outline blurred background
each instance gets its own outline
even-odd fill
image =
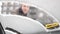
[[[16,9],[18,9],[20,4],[19,4],[19,2],[25,2],[25,3],[29,3],[30,4],[36,5],[37,7],[42,8],[50,13],[51,14],[60,21],[60,0],[34,0],[32,1],[32,0],[7,0],[7,1],[18,1],[18,3],[14,3],[12,2],[11,4],[10,2],[7,3],[5,2],[2,3],[2,6],[0,8],[2,7],[2,12],[1,13],[3,13],[3,14],[12,14],[13,11]],[[54,19],[51,18],[50,16],[48,16],[49,19],[48,19],[44,21],[44,19],[41,19],[41,20],[40,19],[37,19],[37,20],[40,20],[41,23],[45,24],[47,21],[48,20],[48,22],[51,22],[51,23],[54,22]],[[38,13],[39,11],[42,12],[34,7],[31,7],[31,10],[34,11],[36,9],[36,12],[38,10]],[[34,20],[36,17],[33,18],[33,16],[32,17]],[[47,18],[45,13],[45,17]],[[4,0],[4,1],[6,1],[6,0]],[[55,32],[53,34],[55,34]],[[56,33],[58,33],[57,31]],[[3,0],[0,1],[3,1]],[[42,10],[42,11],[44,11]],[[43,12],[44,13],[44,12]],[[30,16],[31,17],[31,16]],[[51,19],[50,19],[51,18]],[[49,19],[50,19],[50,20]],[[53,21],[52,20],[53,20]]]

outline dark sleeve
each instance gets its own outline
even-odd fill
[[[18,10],[18,15],[22,15],[23,13],[22,9],[20,7]]]
[[[18,15],[28,16],[26,15],[28,14],[24,14],[21,8],[18,10]]]

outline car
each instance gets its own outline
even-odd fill
[[[34,5],[30,4],[31,11],[35,11],[35,13],[34,14],[33,13],[30,13],[31,15],[29,15],[29,17],[26,17],[26,16],[21,16],[21,15],[14,15],[9,13],[8,15],[7,13],[5,14],[1,12],[1,14],[0,14],[0,34],[53,34],[54,33],[57,34],[57,33],[55,33],[56,32],[60,31],[60,27],[59,26],[60,26],[60,24],[59,21],[54,16],[49,13],[47,11],[43,10],[43,9]],[[33,16],[33,15],[35,15],[35,13],[37,13],[37,16]],[[51,27],[54,27],[54,28],[51,28]],[[53,24],[54,26],[52,26]],[[48,25],[49,27],[47,27]],[[58,26],[57,28],[56,26]],[[35,10],[37,10],[35,11]],[[29,4],[28,4],[29,5]],[[36,11],[37,11],[37,12]],[[33,15],[32,15],[33,14]],[[32,16],[31,15],[32,15]],[[36,18],[36,19],[35,18]]]

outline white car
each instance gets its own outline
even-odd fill
[[[54,29],[48,29],[43,25],[46,24],[46,22],[49,23],[50,21],[49,20],[50,18],[48,18],[46,17],[47,18],[46,21],[44,20],[45,17],[44,16],[48,16],[48,17],[51,17],[51,19],[52,19],[51,22],[52,22],[52,20],[53,20],[54,22],[58,22],[59,25],[60,26],[59,21],[55,17],[48,13],[47,11],[45,11],[44,10],[42,11],[43,12],[38,14],[38,19],[37,20],[34,20],[35,19],[29,18],[30,17],[20,16],[20,15],[11,15],[11,14],[8,15],[8,14],[0,14],[0,34],[59,34],[59,31],[60,31],[60,27],[57,28],[54,28]],[[39,8],[34,5],[32,5],[32,7],[36,7],[37,9],[39,9],[40,12],[40,8]],[[43,19],[40,19],[40,17],[43,17]],[[58,33],[56,33],[57,31]],[[45,13],[47,13],[45,14]],[[52,18],[53,18],[53,19]],[[48,21],[47,21],[48,20]]]
[[[0,19],[1,23],[0,24],[1,28],[2,32],[1,30],[2,34],[6,33],[7,34],[46,34],[44,33],[49,34],[52,32],[57,31],[59,31],[60,30],[60,26],[59,28],[51,29],[46,29],[46,27],[41,23],[40,22],[27,17],[16,15],[0,15],[1,21]]]

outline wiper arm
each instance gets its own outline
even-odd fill
[[[21,33],[11,28],[7,27],[5,29],[16,33],[18,34],[22,34]]]

